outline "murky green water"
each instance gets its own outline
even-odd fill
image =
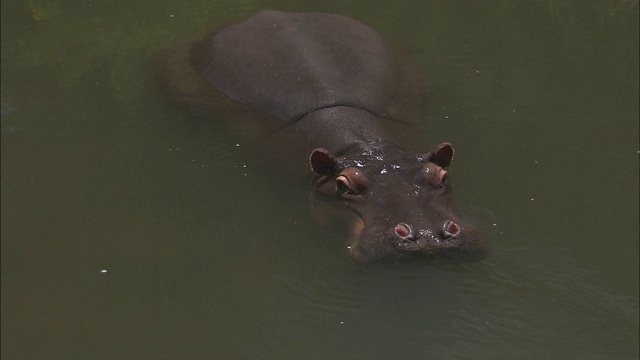
[[[638,93],[638,1],[426,2],[421,3],[273,1],[23,1],[2,1],[2,264],[2,359],[384,359],[638,359],[639,116]],[[407,48],[431,80],[431,111],[425,115],[424,149],[446,139],[458,150],[452,169],[458,203],[484,231],[494,250],[491,256],[478,263],[418,262],[361,266],[346,258],[344,234],[312,225],[307,212],[306,187],[249,157],[219,122],[176,110],[160,95],[153,81],[153,63],[159,51],[194,33],[239,19],[265,8],[333,12],[354,17]]]

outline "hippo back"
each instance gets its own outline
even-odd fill
[[[228,96],[260,112],[268,113],[286,121],[294,121],[315,110],[338,105],[346,105],[366,110],[381,118],[387,115],[387,108],[399,90],[402,80],[398,65],[388,44],[372,29],[356,21],[338,15],[314,13],[310,14],[265,11],[244,21],[225,28],[205,39],[192,52],[192,65],[201,78]]]

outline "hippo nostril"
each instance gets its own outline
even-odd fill
[[[412,232],[412,230],[410,226],[404,223],[401,223],[397,224],[394,230],[395,234],[399,237],[403,239],[409,239],[413,237]]]
[[[443,227],[445,236],[448,237],[454,236],[458,235],[461,229],[460,228],[455,222],[449,220],[444,223]]]

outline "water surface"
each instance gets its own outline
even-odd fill
[[[177,358],[246,359],[455,359],[538,358],[638,359],[638,149],[638,1],[599,1],[572,3],[557,1],[515,2],[409,1],[390,5],[386,2],[234,1],[26,1],[2,2],[2,265],[2,357],[26,359],[173,359]],[[337,230],[314,227],[307,213],[307,187],[246,153],[247,145],[232,138],[219,120],[177,110],[158,92],[153,79],[153,63],[159,52],[185,37],[247,17],[261,9],[332,12],[356,18],[407,49],[430,81],[429,108],[414,139],[427,150],[444,140],[454,143],[457,155],[451,170],[458,204],[484,232],[494,251],[481,262],[418,261],[361,266],[345,256],[346,237]]]

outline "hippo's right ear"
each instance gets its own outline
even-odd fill
[[[444,168],[448,167],[451,163],[453,159],[454,155],[454,149],[450,143],[445,142],[438,145],[434,150],[427,154],[427,159],[432,162],[441,167]]]
[[[310,163],[312,171],[320,175],[333,175],[336,169],[337,161],[327,150],[322,148],[319,148],[312,151],[310,158]]]

